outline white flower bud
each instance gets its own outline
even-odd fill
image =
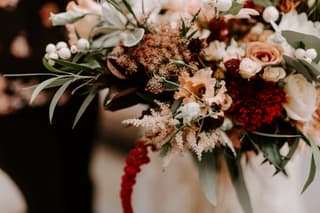
[[[305,53],[305,57],[309,58],[313,60],[317,57],[317,51],[313,48],[309,48],[311,49],[307,49]]]
[[[241,62],[239,68],[239,74],[240,74],[242,78],[248,79],[254,76],[260,71],[262,67],[260,63],[254,61],[248,58],[244,58]]]
[[[231,0],[217,0],[217,5],[216,5],[218,10],[224,12],[229,11],[232,6],[233,1]]]
[[[285,70],[281,67],[267,67],[265,68],[263,73],[262,78],[267,81],[276,82],[280,80],[281,79],[285,78],[286,74]]]
[[[46,46],[45,52],[46,50],[46,53],[49,53],[56,52],[56,46],[54,44],[50,43]]]
[[[69,48],[63,47],[65,48],[60,48],[62,49],[58,50],[58,53],[59,57],[66,60],[71,58],[71,52]]]
[[[70,50],[72,54],[74,54],[78,52],[78,47],[75,45],[71,45]]]
[[[54,66],[55,65],[55,61],[50,59],[49,58],[48,63],[49,65]]]
[[[178,109],[178,113],[176,117],[177,118],[182,118],[183,120],[183,124],[191,124],[192,120],[196,119],[197,118],[201,115],[201,109],[199,104],[195,102],[190,102],[183,106],[182,106]]]
[[[231,130],[233,127],[233,123],[231,119],[229,118],[225,118],[221,127],[220,128],[221,130],[226,131]]]
[[[56,49],[58,50],[63,48],[67,48],[68,47],[67,43],[63,41],[59,41],[56,45]]]
[[[55,52],[50,53],[46,54],[47,57],[45,58],[50,59],[54,59],[55,60],[59,58],[57,53]]]
[[[80,39],[79,39],[77,43],[77,48],[78,46],[79,50],[84,50],[88,49],[90,45],[88,40],[83,38],[82,38]]]
[[[265,21],[269,23],[272,22],[276,21],[279,17],[279,12],[274,6],[270,6],[264,9],[266,10],[263,11],[263,15],[262,16],[264,20]]]
[[[300,48],[299,48],[295,50],[295,57],[299,59],[301,59],[305,58],[306,53],[304,49]]]
[[[310,64],[312,63],[312,59],[310,58],[304,58],[305,61]]]

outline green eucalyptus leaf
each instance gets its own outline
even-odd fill
[[[74,122],[72,128],[74,129],[77,124],[87,108],[94,99],[96,95],[98,90],[97,89],[96,87],[92,87],[87,96],[84,100],[78,111],[74,120]]]
[[[299,60],[309,71],[312,76],[313,76],[313,80],[319,82],[320,80],[320,66],[316,64],[313,61],[311,64],[303,60]]]
[[[128,11],[129,11],[136,21],[138,21],[138,17],[137,19],[136,15],[131,6],[127,0],[122,0],[122,2],[125,6]]]
[[[320,38],[319,38],[315,36],[302,33],[293,31],[282,31],[281,33],[283,37],[285,37],[288,43],[295,48],[299,48],[301,43],[302,43],[305,45],[305,49],[313,48],[316,49],[316,50],[318,54],[317,58],[314,60],[317,64],[318,63],[320,59]]]
[[[204,193],[209,202],[214,206],[218,205],[217,204],[216,181],[217,177],[216,172],[216,161],[215,156],[213,152],[209,152],[207,153],[203,153],[201,162],[196,160],[198,166],[199,176],[201,186],[202,190]]]
[[[73,81],[74,80],[69,80],[67,81],[57,90],[50,103],[49,110],[49,118],[51,124],[52,122],[52,120],[55,109],[57,104],[59,100],[63,94]]]
[[[301,74],[310,82],[312,82],[315,78],[315,76],[310,71],[302,62],[288,56],[284,55],[283,57],[285,61],[287,66],[292,69],[296,70],[297,72]]]
[[[49,64],[47,59],[43,58],[42,61],[43,64],[46,69],[54,73],[65,74],[70,74],[68,73],[63,71],[56,68]]]
[[[236,15],[237,15],[242,8],[243,8],[243,4],[241,4],[235,1],[233,1],[232,6],[228,12],[227,10],[227,14]]]
[[[29,77],[38,76],[56,76],[54,77],[58,76],[58,75],[50,73],[27,73],[23,74],[3,74],[4,77],[27,77],[31,76]]]
[[[87,72],[91,72],[92,70],[91,68],[85,65],[83,65],[81,64],[68,61],[58,59],[53,61],[57,62],[56,63],[65,67],[67,67],[77,71],[78,72],[83,71]]]
[[[256,6],[257,5],[264,7],[273,6],[273,4],[271,0],[253,0],[253,2]]]
[[[233,186],[235,187],[236,193],[241,206],[245,213],[253,213],[252,205],[251,205],[249,193],[247,189],[242,170],[240,162],[240,158],[233,158],[225,157],[231,178]]]
[[[159,151],[159,153],[161,157],[165,157],[170,151],[172,148],[172,146],[170,142],[168,142],[163,145],[161,147]]]
[[[308,177],[304,185],[301,193],[304,193],[314,180],[314,179],[316,175],[316,170],[317,170],[314,157],[312,154],[311,159],[309,173]]]
[[[46,80],[42,82],[38,85],[37,86],[34,90],[31,97],[30,102],[30,104],[32,104],[36,98],[40,93],[42,90],[46,89],[49,85],[58,80],[62,78],[63,78],[63,76],[60,76],[52,78]]]

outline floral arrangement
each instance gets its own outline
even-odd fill
[[[110,88],[104,104],[106,110],[117,110],[141,103],[150,106],[140,118],[124,120],[124,124],[143,128],[144,135],[127,159],[122,182],[121,197],[125,212],[133,212],[131,204],[132,188],[141,166],[149,161],[147,146],[158,152],[164,159],[164,166],[168,165],[173,157],[189,150],[195,154],[199,168],[199,172],[204,192],[211,203],[216,204],[214,184],[215,162],[221,158],[226,160],[232,180],[237,191],[242,193],[240,201],[246,213],[252,211],[249,200],[239,161],[242,156],[248,156],[254,153],[262,153],[266,162],[273,165],[276,173],[281,172],[286,174],[286,165],[297,150],[299,144],[306,144],[312,149],[312,156],[309,176],[304,186],[303,191],[313,182],[316,170],[320,168],[320,155],[318,145],[320,141],[320,92],[319,86],[320,66],[320,0],[288,0],[223,0],[173,1],[169,2],[155,1],[138,1],[132,4],[126,0],[101,0],[97,2],[90,0],[84,0],[77,3],[72,1],[68,4],[66,12],[51,15],[52,25],[66,25],[70,41],[47,45],[43,63],[50,72],[42,75],[48,75],[48,79],[35,86],[31,100],[32,102],[44,88],[58,87],[50,105],[49,113],[51,121],[57,102],[66,90],[70,89],[72,94],[78,93],[87,95],[75,119],[74,126],[100,89]]]

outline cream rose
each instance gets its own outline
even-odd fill
[[[320,145],[320,88],[318,88],[317,91],[318,96],[317,97],[317,108],[315,112],[313,114],[312,119],[308,122],[303,122],[305,123],[299,122],[297,123],[298,127],[300,127],[304,133],[308,135],[316,144]]]
[[[304,122],[310,121],[311,118],[316,109],[316,102],[317,92],[315,87],[305,79],[303,75],[299,74],[295,74],[289,76],[285,79],[286,85],[284,89],[286,93],[287,99],[287,103],[284,103],[283,105],[289,117],[294,120]]]
[[[267,81],[276,82],[280,80],[281,79],[285,78],[286,74],[285,70],[281,67],[265,67],[263,73],[262,78]]]
[[[254,76],[260,71],[262,67],[261,64],[258,63],[248,58],[244,58],[241,62],[239,68],[239,74],[240,74],[242,78],[248,79]]]
[[[283,51],[282,48],[276,45],[268,43],[258,42],[250,42],[247,48],[246,54],[246,58],[247,57],[259,63],[264,66],[264,65],[273,64],[279,64],[282,60]]]

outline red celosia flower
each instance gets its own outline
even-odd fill
[[[250,79],[250,81],[240,78],[233,78],[227,85],[228,90],[233,100],[233,103],[229,111],[237,123],[243,126],[245,130],[251,131],[256,130],[262,127],[263,125],[272,123],[276,117],[282,116],[283,110],[282,103],[286,102],[285,92],[278,86],[274,83],[265,81],[258,77]]]
[[[122,203],[123,211],[125,213],[133,213],[133,209],[132,207],[131,200],[133,189],[133,187],[136,182],[136,175],[141,171],[140,167],[144,164],[147,164],[150,160],[148,156],[147,157],[148,152],[147,147],[150,145],[145,145],[143,141],[137,141],[136,143],[136,147],[131,150],[129,155],[126,159],[126,165],[124,169],[125,174],[122,177],[122,179],[120,195]],[[153,152],[154,151],[154,147],[152,147]]]

